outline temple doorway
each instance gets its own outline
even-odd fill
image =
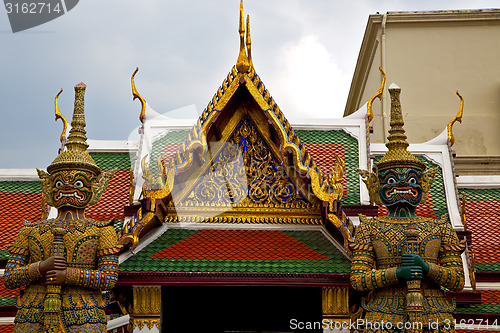
[[[234,286],[224,287],[180,287],[168,286],[162,288],[162,332],[215,332],[219,333],[232,332],[264,333],[271,332],[289,333],[294,332],[322,332],[322,329],[307,329],[322,322],[322,289],[318,287],[238,287]]]

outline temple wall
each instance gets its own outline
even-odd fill
[[[458,111],[460,103],[454,91],[459,90],[464,99],[464,109],[463,124],[457,123],[453,129],[456,141],[453,147],[458,157],[459,170],[461,158],[467,158],[468,163],[474,165],[474,159],[489,162],[489,173],[500,170],[500,96],[500,68],[497,63],[500,56],[500,43],[498,39],[500,32],[499,10],[475,11],[446,12],[439,14],[430,12],[408,13],[388,13],[384,29],[384,15],[372,15],[369,20],[350,94],[346,109],[345,115],[352,113],[365,103],[378,89],[382,79],[377,67],[382,66],[387,75],[386,89],[384,95],[388,96],[387,88],[390,83],[394,82],[402,88],[401,100],[405,117],[405,129],[410,143],[420,143],[428,141],[440,134]],[[390,102],[386,96],[384,101],[375,100],[372,142],[385,142]]]

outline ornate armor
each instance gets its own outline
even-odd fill
[[[456,304],[445,299],[444,292],[441,287],[454,291],[462,290],[464,283],[464,277],[460,255],[465,245],[459,241],[455,232],[445,217],[440,220],[421,218],[408,219],[381,217],[373,219],[362,217],[360,226],[356,230],[355,244],[352,245],[353,257],[351,272],[351,283],[356,290],[365,291],[371,291],[368,300],[363,300],[362,306],[367,312],[366,321],[371,323],[380,322],[403,323],[407,321],[407,307],[406,303],[407,291],[406,283],[398,281],[396,274],[396,269],[401,266],[401,259],[406,239],[405,232],[410,224],[414,225],[418,232],[418,244],[419,254],[429,265],[429,271],[426,278],[422,280],[423,302],[423,325],[438,323],[444,328],[453,326],[453,313]]]
[[[101,290],[108,290],[113,287],[117,279],[118,260],[116,255],[120,248],[115,246],[117,239],[116,232],[109,222],[102,222],[90,219],[84,219],[65,223],[64,245],[67,250],[66,258],[68,264],[66,282],[61,289],[62,301],[62,319],[70,332],[93,332],[92,327],[97,332],[106,332],[106,317],[103,309],[107,305],[101,294]],[[39,271],[38,266],[40,262],[49,258],[54,237],[51,231],[55,227],[56,220],[51,219],[33,223],[25,223],[14,243],[9,249],[11,256],[6,267],[4,279],[6,287],[11,288],[27,286],[18,304],[20,308],[17,314],[15,332],[43,332],[44,314],[44,300],[47,288]]]

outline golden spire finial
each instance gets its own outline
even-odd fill
[[[386,144],[388,150],[377,164],[379,170],[387,169],[397,167],[409,166],[423,171],[426,167],[424,163],[419,160],[407,150],[408,144],[404,128],[404,122],[401,108],[400,99],[401,88],[393,83],[389,86],[389,91],[391,99],[391,116],[388,140]]]
[[[84,97],[86,85],[82,82],[75,86],[75,92],[74,111],[72,120],[71,125],[72,127],[69,134],[68,139],[66,146],[70,151],[76,151],[85,152],[88,146],[85,128],[86,125],[84,111]]]
[[[59,109],[58,102],[58,98],[59,96],[63,91],[62,87],[60,91],[56,96],[55,99],[55,121],[58,121],[56,120],[61,119],[63,123],[63,128],[62,132],[60,136],[60,141],[63,145],[64,144],[64,140],[66,136],[67,126],[67,122],[66,118],[62,115]]]
[[[142,124],[144,122],[145,112],[146,107],[146,103],[144,99],[138,92],[135,85],[135,76],[139,69],[138,66],[132,75],[131,80],[132,89],[133,99],[134,100],[138,97],[141,103],[141,112],[139,118]]]
[[[240,49],[236,65],[237,70],[241,73],[247,73],[250,67],[248,58],[246,54],[245,47],[245,29],[244,25],[243,4],[243,0],[241,0],[240,3],[240,14],[239,25],[240,45]]]
[[[251,51],[251,43],[250,30],[250,26],[249,15],[247,15],[246,28],[246,46],[248,57],[249,65],[249,69],[251,69],[253,65]]]
[[[462,97],[458,91],[457,89],[456,93],[460,100],[461,101],[459,110],[457,114],[447,126],[448,130],[448,137],[450,142],[450,146],[454,146],[452,145],[456,142],[455,141],[452,131],[453,124],[457,121],[462,122],[463,110],[463,106],[464,102]]]
[[[62,169],[72,169],[87,170],[97,175],[101,174],[101,170],[97,165],[87,151],[88,146],[85,128],[86,124],[84,110],[84,97],[86,86],[83,82],[78,84],[74,87],[75,91],[75,98],[73,115],[71,125],[72,126],[65,144],[67,150],[61,151],[52,163],[47,167],[47,171],[51,174]]]
[[[367,107],[368,123],[370,123],[373,119],[372,102],[373,104],[374,99],[378,97],[380,99],[382,95],[384,86],[385,85],[386,77],[385,72],[381,69],[383,68],[379,67],[380,72],[381,72],[383,77],[381,85],[379,89],[376,93],[376,94],[371,97],[368,101],[367,103]]]

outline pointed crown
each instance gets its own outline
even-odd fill
[[[239,29],[238,30],[240,37],[240,48],[236,64],[236,69],[241,73],[247,73],[253,66],[251,54],[251,47],[250,26],[249,17],[247,14],[246,29],[246,43],[245,40],[245,24],[243,12],[243,0],[241,0],[240,3]]]
[[[70,133],[68,137],[68,140],[65,145],[66,149],[59,154],[47,169],[50,174],[65,169],[75,169],[88,171],[96,175],[100,174],[101,170],[87,151],[88,146],[85,128],[86,125],[84,111],[84,97],[86,86],[83,82],[75,85],[75,96],[74,109]]]
[[[378,170],[384,170],[397,167],[411,167],[421,171],[425,169],[425,164],[419,160],[407,150],[408,144],[404,128],[404,122],[401,108],[400,97],[401,89],[393,83],[389,86],[389,91],[391,99],[391,116],[388,140],[386,144],[388,150],[377,164]]]

